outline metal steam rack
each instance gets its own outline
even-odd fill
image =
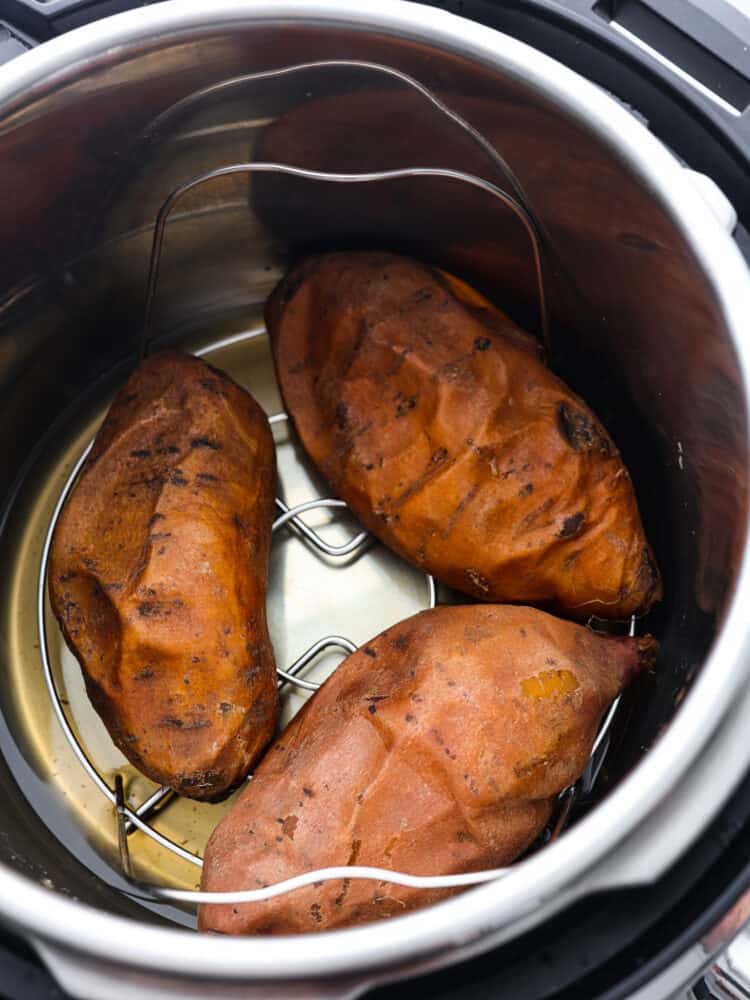
[[[50,660],[45,592],[50,549],[58,518],[91,449],[91,442],[77,460],[55,505],[43,545],[38,581],[37,619],[42,670],[57,721],[76,758],[102,794],[113,804],[116,817],[121,868],[131,887],[126,894],[139,899],[188,903],[248,903],[264,901],[310,884],[336,879],[367,879],[417,888],[459,888],[503,878],[510,868],[446,875],[422,876],[385,869],[352,865],[312,870],[263,888],[211,893],[158,886],[138,881],[133,867],[128,838],[137,829],[170,852],[200,868],[201,858],[158,831],[148,820],[176,792],[164,785],[132,809],[126,804],[122,776],[117,773],[113,788],[103,777],[80,744],[63,705]],[[357,61],[331,60],[317,63],[307,63],[243,77],[217,85],[190,96],[170,110],[182,112],[189,101],[196,101],[215,91],[261,79],[312,70],[348,67],[388,75],[416,91],[482,148],[514,194],[479,176],[441,167],[412,167],[357,174],[314,171],[288,164],[264,162],[237,163],[212,170],[187,181],[172,192],[163,203],[156,218],[151,255],[140,356],[147,352],[166,223],[171,212],[184,195],[215,179],[236,174],[271,173],[321,182],[343,184],[377,184],[399,179],[432,177],[472,186],[504,204],[520,220],[529,237],[539,298],[539,331],[548,345],[548,318],[543,274],[544,232],[530,208],[518,179],[489,141],[420,82],[390,67]],[[304,513],[321,508],[346,508],[342,500],[329,497],[314,498],[292,507],[276,497],[277,517],[273,524],[273,538],[278,538],[282,529],[292,529],[298,541],[333,559],[362,551],[371,542],[368,532],[360,531],[342,544],[332,545],[302,519]],[[612,723],[619,704],[619,697],[612,705],[601,726],[585,770],[577,782],[560,793],[555,816],[537,843],[547,843],[559,837],[577,800],[590,793],[598,777],[609,746]],[[333,648],[349,654],[358,648],[345,636],[330,634],[321,637],[287,668],[277,668],[279,690],[283,692],[293,686],[313,693],[320,685],[300,676],[322,651]],[[436,588],[432,576],[426,576],[426,608],[436,607]],[[282,411],[268,418],[272,425],[288,419]],[[163,124],[166,113],[152,124],[152,130]],[[635,634],[635,617],[630,622],[629,635]]]

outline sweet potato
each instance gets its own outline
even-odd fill
[[[267,304],[267,318],[282,395],[305,449],[335,491],[373,533],[402,556],[452,586],[482,600],[541,604],[575,617],[600,616],[620,619],[648,609],[662,594],[659,572],[644,533],[630,477],[612,440],[588,407],[541,363],[523,332],[466,286],[412,260],[384,253],[339,253],[310,258],[288,273]]]
[[[48,584],[51,603],[69,646],[81,664],[90,698],[122,753],[145,774],[192,798],[213,800],[225,794],[244,777],[274,731],[279,710],[273,653],[267,633],[265,599],[275,480],[275,454],[269,424],[257,403],[229,378],[193,357],[165,352],[143,362],[118,394],[98,434],[89,457],[57,524],[51,552]]]
[[[455,873],[507,865],[533,842],[550,819],[557,794],[579,777],[587,762],[603,712],[639,667],[654,659],[653,639],[607,638],[529,607],[478,605],[437,608],[395,625],[346,659],[291,723],[264,758],[241,797],[211,835],[206,851],[201,887],[210,892],[260,887],[322,866],[362,864],[428,875]],[[447,891],[407,889],[394,884],[350,879],[323,883],[257,904],[205,904],[199,909],[199,928],[228,934],[305,932],[325,930],[399,914],[442,898]]]

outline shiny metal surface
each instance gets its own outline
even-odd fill
[[[747,563],[749,277],[738,251],[670,154],[607,96],[543,56],[505,37],[431,9],[401,4],[216,3],[209,8],[187,0],[123,15],[50,43],[12,63],[0,75],[0,155],[6,195],[0,206],[0,237],[7,248],[0,275],[0,417],[7,428],[0,489],[7,500],[0,555],[3,567],[0,629],[5,676],[22,679],[37,669],[35,652],[18,639],[30,612],[19,599],[19,566],[37,570],[40,535],[26,532],[30,517],[54,500],[43,463],[62,443],[50,429],[67,409],[67,427],[122,376],[136,354],[153,215],[167,192],[194,174],[263,155],[315,171],[428,167],[468,171],[494,184],[498,164],[394,82],[374,89],[372,77],[333,68],[321,76],[221,95],[212,88],[222,80],[310,58],[370,61],[392,66],[433,90],[509,159],[555,250],[550,309],[555,367],[597,408],[624,452],[665,574],[667,600],[650,624],[664,645],[659,672],[639,691],[606,798],[556,843],[515,868],[507,878],[398,921],[296,940],[292,986],[286,941],[205,939],[151,923],[91,878],[91,850],[38,763],[55,731],[15,686],[0,686],[2,752],[34,811],[0,772],[7,805],[0,848],[0,910],[5,918],[42,941],[43,953],[74,988],[93,996],[113,974],[153,995],[179,994],[176,975],[211,978],[210,994],[252,978],[256,995],[356,995],[366,983],[444,964],[508,938],[596,887],[649,881],[708,823],[747,766],[750,578]],[[470,196],[455,198],[438,177],[418,194],[405,183],[372,200],[323,189],[314,196],[304,180],[270,185],[233,178],[195,196],[169,224],[153,326],[161,343],[184,342],[255,314],[289,257],[313,246],[385,246],[411,252],[461,274],[530,327],[534,324],[534,281],[516,221]],[[278,658],[286,663],[318,637],[299,620],[279,639]],[[206,101],[186,115],[163,116],[177,101],[208,87]],[[56,837],[75,845],[80,865],[61,852]],[[340,604],[345,619],[360,622],[356,608]],[[62,890],[53,894],[36,884],[45,877]]]

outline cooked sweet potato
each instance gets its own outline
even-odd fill
[[[143,362],[118,394],[98,434],[89,457],[55,530],[49,569],[50,601],[69,645],[81,664],[89,695],[119,749],[147,776],[193,798],[213,800],[225,794],[245,776],[274,731],[278,710],[274,658],[267,631],[265,601],[275,479],[275,452],[268,422],[257,403],[229,378],[193,357],[165,352]]]
[[[603,712],[639,667],[653,659],[656,646],[652,639],[607,638],[529,607],[478,605],[437,608],[396,625],[347,658],[292,722],[261,763],[241,797],[212,834],[206,850],[201,887],[210,892],[260,887],[316,868],[352,864],[371,865],[418,874],[447,874],[507,865],[526,849],[549,821],[558,792],[575,781],[585,767]],[[322,883],[258,904],[205,904],[199,911],[200,929],[226,933],[292,933],[324,930],[398,914],[434,901],[448,894],[355,879]]]
[[[343,253],[312,257],[294,269],[277,287],[266,308],[280,388],[304,447],[336,493],[346,501],[367,528],[398,553],[446,583],[482,600],[543,604],[571,616],[623,618],[647,609],[662,595],[659,574],[644,533],[630,478],[610,437],[588,407],[541,363],[521,330],[464,285],[409,259],[382,253]]]

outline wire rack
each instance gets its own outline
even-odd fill
[[[264,888],[232,892],[208,893],[147,884],[136,879],[128,841],[137,829],[170,852],[200,868],[202,858],[159,832],[149,820],[159,807],[177,793],[164,785],[133,808],[126,804],[122,776],[118,773],[112,786],[97,769],[78,740],[64,707],[51,664],[48,642],[46,581],[52,537],[61,511],[74,486],[92,445],[88,444],[71,471],[55,505],[43,544],[38,583],[37,619],[42,670],[57,721],[76,758],[99,790],[115,807],[121,868],[131,887],[128,894],[136,898],[192,903],[237,903],[260,902],[305,886],[333,879],[369,879],[416,888],[458,888],[503,878],[510,869],[506,868],[450,875],[418,876],[393,870],[351,865],[310,871]],[[456,184],[472,186],[502,204],[520,220],[529,239],[538,292],[540,334],[547,345],[549,338],[543,267],[543,232],[514,173],[490,142],[420,82],[392,68],[376,64],[340,60],[300,64],[230,80],[186,98],[152,123],[152,132],[157,133],[169,115],[183,112],[185,107],[217,92],[257,80],[304,71],[349,67],[368,70],[394,78],[413,89],[482,148],[513,193],[479,176],[441,167],[412,167],[358,174],[315,171],[288,164],[260,162],[232,163],[192,178],[173,190],[162,204],[155,222],[139,356],[147,354],[166,224],[172,210],[187,193],[218,178],[239,174],[270,173],[305,179],[312,182],[355,185],[380,184],[399,179],[441,178]],[[322,508],[345,508],[344,501],[330,497],[314,498],[291,507],[277,496],[273,536],[276,540],[284,529],[293,533],[297,541],[328,557],[341,558],[341,571],[345,572],[346,557],[365,550],[372,540],[366,531],[359,531],[341,544],[331,544],[302,518],[305,513]],[[551,842],[561,834],[577,801],[593,789],[609,747],[612,723],[620,702],[617,698],[606,715],[592,749],[588,765],[578,781],[560,794],[553,819],[537,843]],[[277,669],[280,692],[293,686],[312,693],[321,685],[300,676],[322,651],[334,649],[348,655],[356,650],[355,644],[344,636],[332,634],[321,637],[290,665]],[[436,587],[432,576],[425,577],[425,608],[436,606]],[[272,425],[288,419],[283,411],[268,418]],[[635,635],[635,618],[630,621],[630,634]]]

